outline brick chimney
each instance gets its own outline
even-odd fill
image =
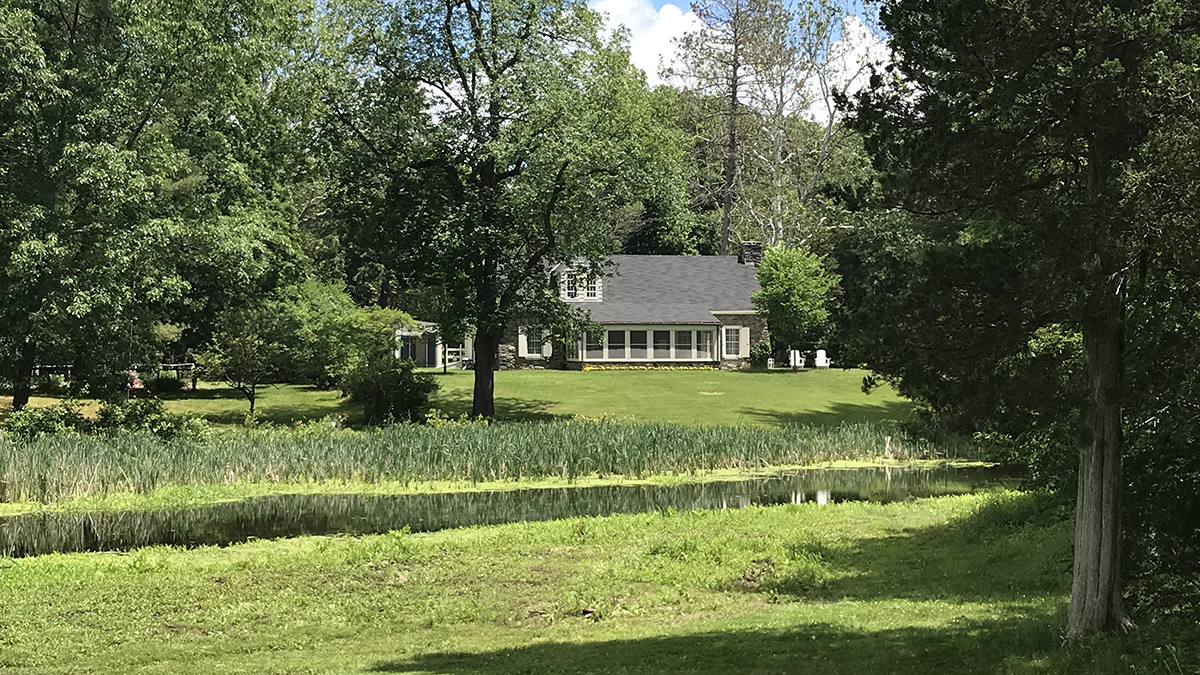
[[[743,241],[740,245],[740,249],[738,259],[740,264],[753,266],[762,261],[763,255],[763,243],[755,241]]]

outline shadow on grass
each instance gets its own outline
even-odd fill
[[[971,514],[948,525],[911,530],[889,536],[860,539],[851,548],[826,545],[819,540],[805,539],[786,545],[794,562],[761,587],[775,596],[805,601],[906,599],[916,601],[944,601],[989,603],[1026,602],[1032,597],[1068,596],[1072,561],[1070,516],[1060,499],[1050,495],[1025,493],[997,495]],[[827,579],[824,570],[837,570],[840,574]]]
[[[343,415],[348,426],[357,426],[361,424],[362,409],[347,399],[341,399],[335,404],[264,404],[260,402],[256,409],[256,416],[259,420],[279,425],[290,425],[295,423],[321,420],[332,415]],[[250,409],[247,402],[246,405],[235,410],[227,410],[196,413],[203,419],[214,424],[236,425],[243,423]]]
[[[803,539],[788,547],[793,564],[780,566],[801,572],[793,579],[786,571],[754,591],[804,603],[820,602],[831,618],[841,615],[839,600],[863,601],[856,611],[895,612],[868,603],[901,599],[986,604],[991,608],[986,617],[957,617],[937,624],[922,615],[919,605],[890,617],[879,614],[873,617],[886,627],[872,631],[855,627],[852,613],[842,622],[824,621],[776,629],[738,629],[585,643],[545,643],[477,653],[447,652],[377,663],[370,672],[506,673],[674,673],[685,674],[818,673],[822,675],[851,675],[885,673],[951,673],[960,674],[1088,672],[1088,667],[1071,668],[1059,645],[1064,623],[1070,564],[1070,522],[1057,499],[1037,494],[1004,494],[989,500],[974,512],[946,524],[862,540],[849,547],[822,546],[819,538]],[[847,574],[823,584],[811,571],[823,567]]]
[[[749,407],[741,408],[738,412],[760,422],[776,426],[799,425],[834,426],[844,423],[879,423],[903,421],[909,417],[913,409],[913,404],[903,401],[888,401],[881,404],[863,405],[864,404],[834,403],[829,410],[815,411],[798,411],[778,410]]]
[[[1018,609],[1009,617],[996,620],[954,620],[944,627],[911,627],[866,631],[825,623],[802,624],[786,630],[738,630],[586,643],[545,643],[481,653],[441,653],[375,664],[369,671],[390,673],[429,672],[457,674],[478,673],[674,673],[685,674],[816,673],[820,675],[857,675],[883,673],[934,673],[979,674],[1021,672],[1023,664],[1032,673],[1032,660],[1058,648],[1058,616]]]
[[[557,415],[549,411],[554,402],[543,400],[495,396],[494,401],[497,419],[507,421],[548,421],[569,417],[569,415]],[[469,414],[471,410],[473,391],[468,389],[449,391],[443,390],[434,396],[434,406],[449,417],[456,417]]]

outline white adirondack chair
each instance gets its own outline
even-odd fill
[[[827,356],[827,352],[821,348],[816,351],[815,361],[814,366],[819,369],[829,369],[831,362]]]

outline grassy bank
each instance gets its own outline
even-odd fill
[[[190,550],[154,548],[127,554],[72,554],[5,561],[0,572],[0,623],[5,629],[0,669],[14,673],[419,673],[855,673],[1194,673],[1197,656],[1195,627],[1146,624],[1135,635],[1099,638],[1063,649],[1060,642],[1069,588],[1070,516],[1053,501],[1018,492],[933,499],[886,505],[851,503],[820,507],[811,504],[725,511],[652,514],[367,537],[313,537]]]
[[[58,435],[23,441],[12,437],[0,438],[0,502],[52,501],[113,493],[145,493],[169,485],[281,482],[307,483],[334,480],[365,482],[486,481],[549,477],[571,479],[600,475],[642,476],[807,464],[842,459],[971,457],[971,447],[957,444],[938,446],[909,439],[878,425],[794,426],[778,431],[729,427],[683,427],[675,425],[577,421],[523,424],[469,425],[438,428],[403,425],[361,432],[319,429],[250,431],[166,442],[144,434],[101,437]]]

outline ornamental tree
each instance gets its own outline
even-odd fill
[[[752,300],[760,316],[764,317],[771,335],[777,343],[797,349],[808,349],[814,345],[829,317],[829,303],[838,286],[839,276],[828,271],[822,258],[808,251],[797,248],[769,247],[755,271],[761,288],[752,294]]]

